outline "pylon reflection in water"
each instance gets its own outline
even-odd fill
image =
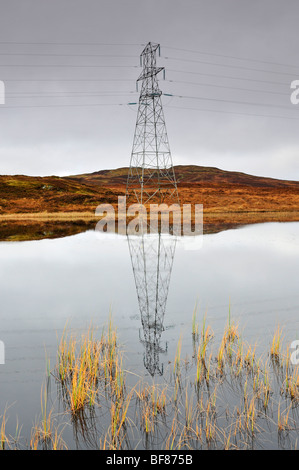
[[[160,367],[160,354],[167,352],[167,346],[164,348],[160,346],[161,335],[164,330],[164,319],[171,275],[177,240],[175,236],[158,233],[153,235],[141,232],[139,235],[129,235],[127,236],[139,305],[142,327],[140,334],[140,339],[145,348],[144,357],[144,364],[151,376],[163,374],[163,365]]]

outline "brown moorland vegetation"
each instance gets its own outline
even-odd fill
[[[219,213],[277,212],[299,212],[299,182],[254,176],[238,172],[225,171],[216,168],[189,165],[187,166],[176,166],[175,170],[181,203],[203,203],[205,213]],[[109,187],[116,195],[125,190],[128,168],[122,168],[115,170],[105,170],[85,175],[67,177],[71,180],[95,187]]]
[[[217,168],[189,165],[175,167],[180,199],[181,203],[204,204],[204,231],[213,232],[246,224],[273,221],[299,221],[299,182],[260,177],[238,172],[226,171]],[[117,197],[125,194],[128,167],[118,169],[104,170],[92,173],[65,177],[50,176],[46,177],[34,177],[22,175],[8,176],[0,176],[0,217],[2,228],[6,222],[6,236],[0,235],[1,240],[12,237],[14,232],[8,235],[13,220],[15,226],[26,226],[28,232],[29,222],[39,225],[39,232],[52,231],[44,224],[54,226],[54,220],[63,224],[78,221],[83,224],[97,220],[94,214],[97,206],[103,203],[117,204]]]

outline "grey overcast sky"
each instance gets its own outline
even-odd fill
[[[75,174],[125,166],[129,163],[138,106],[127,103],[137,102],[136,80],[140,72],[139,56],[145,44],[150,41],[161,44],[161,55],[157,64],[166,68],[165,82],[160,76],[161,91],[175,96],[163,96],[164,112],[174,164],[195,164],[245,172],[251,174],[299,180],[299,105],[290,104],[291,82],[299,78],[298,43],[299,0],[43,0],[0,0],[0,78],[6,86],[6,105],[0,105],[0,174],[57,175]]]

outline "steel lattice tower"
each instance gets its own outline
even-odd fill
[[[144,204],[153,203],[178,203],[179,201],[176,181],[167,134],[161,98],[162,93],[159,87],[157,77],[158,73],[164,70],[164,67],[156,67],[156,56],[157,50],[160,54],[160,45],[149,42],[144,49],[140,56],[140,59],[143,69],[137,81],[142,81],[142,85],[140,93],[138,111],[132,151],[126,191],[127,202]]]

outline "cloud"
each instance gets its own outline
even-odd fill
[[[287,9],[281,1],[266,0],[258,3],[241,0],[216,0],[212,2],[189,0],[184,3],[172,0],[146,2],[134,0],[127,2],[84,0],[21,1],[12,0],[3,7],[4,13],[0,19],[0,47],[1,79],[5,84],[9,109],[0,108],[0,173],[53,174],[79,173],[129,165],[137,109],[127,103],[138,100],[138,95],[134,94],[136,80],[139,75],[139,55],[144,44],[150,41],[161,43],[161,55],[157,64],[166,67],[166,81],[160,80],[162,91],[176,96],[163,98],[166,121],[174,163],[206,165],[272,177],[299,179],[299,170],[296,156],[299,150],[297,108],[290,103],[290,83],[297,78],[297,30],[296,13],[299,7],[295,1],[290,0]]]

